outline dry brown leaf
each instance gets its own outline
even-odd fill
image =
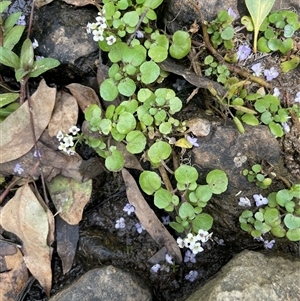
[[[81,7],[81,6],[85,6],[90,4],[95,5],[95,0],[62,0],[68,4]]]
[[[17,300],[18,295],[22,289],[25,285],[29,277],[27,268],[23,259],[23,255],[19,249],[13,244],[0,240],[0,301],[13,301]]]
[[[35,0],[34,3],[37,8],[39,8],[52,2],[54,0]]]
[[[145,228],[150,235],[155,241],[158,245],[162,245],[166,246],[169,254],[173,256],[173,257],[177,263],[181,263],[182,259],[181,252],[175,240],[165,227],[161,222],[145,200],[138,187],[134,179],[128,171],[124,167],[122,170],[122,175],[125,183],[126,189],[127,198],[130,204],[132,204],[135,208],[135,213],[141,223]]]
[[[59,175],[50,181],[47,185],[51,198],[61,218],[71,225],[76,225],[81,221],[82,217],[83,210],[88,201],[89,201],[92,190],[92,180],[87,181],[83,183],[71,178],[67,178],[63,176]]]
[[[71,269],[76,252],[77,248],[77,245],[79,237],[79,228],[78,224],[76,225],[71,225],[66,222],[58,215],[56,218],[56,229],[57,247],[57,251],[60,258],[62,262],[63,270],[63,274],[65,274]]]
[[[95,104],[101,107],[99,99],[97,95],[93,89],[89,87],[80,84],[74,83],[73,83],[66,86],[70,91],[77,101],[79,106],[83,112],[87,109],[86,108],[92,104]]]
[[[48,126],[49,134],[52,137],[57,135],[58,131],[62,131],[63,133],[68,134],[71,126],[76,125],[78,117],[78,107],[77,102],[75,97],[64,91],[59,91],[57,94],[56,101],[52,116]]]
[[[52,248],[47,243],[50,229],[49,224],[53,224],[53,221],[49,221],[49,216],[52,220],[54,216],[50,213],[45,211],[30,188],[28,183],[17,190],[15,195],[3,208],[1,212],[0,219],[2,227],[7,231],[11,232],[18,236],[23,241],[23,248],[24,258],[26,265],[32,274],[39,282],[49,297],[50,294],[52,278],[51,263]]]
[[[0,158],[0,163],[11,161],[16,159],[27,153],[34,145],[33,135],[31,129],[30,117],[28,103],[27,101],[4,120],[0,125],[0,147],[1,151]],[[35,134],[37,141],[47,126],[51,117],[55,102],[56,88],[49,88],[42,79],[36,92],[31,96],[32,112],[34,122]]]

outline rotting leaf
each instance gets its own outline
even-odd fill
[[[7,301],[13,301],[17,300],[18,295],[22,289],[25,285],[29,277],[28,272],[23,257],[23,255],[16,245],[5,241],[0,240],[0,300]]]
[[[126,188],[126,192],[129,203],[135,207],[135,212],[140,222],[145,228],[150,235],[156,242],[159,245],[165,245],[167,249],[169,254],[172,255],[177,263],[182,263],[182,258],[180,250],[175,240],[172,236],[157,217],[153,211],[145,200],[140,191],[134,179],[128,171],[123,167],[122,174]]]
[[[1,152],[0,159],[0,163],[7,162],[18,158],[27,153],[34,145],[33,135],[32,135],[28,102],[23,103],[18,109],[9,115],[0,125],[0,146]],[[49,88],[42,79],[37,90],[31,97],[32,112],[36,139],[39,139],[42,133],[47,126],[51,117],[55,102],[56,88]]]
[[[51,263],[52,249],[48,243],[49,231],[53,231],[49,225],[53,224],[53,216],[49,210],[46,211],[37,199],[27,183],[25,185],[19,188],[14,196],[3,208],[1,212],[0,219],[2,227],[7,231],[11,232],[18,236],[23,241],[23,248],[24,258],[26,265],[35,278],[38,280],[48,296],[50,295],[52,279]]]
[[[78,117],[78,107],[76,99],[70,94],[63,91],[57,92],[56,102],[51,119],[48,126],[49,134],[52,137],[57,135],[60,130],[64,133],[69,133],[70,126],[76,125]]]
[[[79,106],[84,113],[86,109],[86,108],[92,104],[97,104],[100,108],[101,106],[98,96],[92,88],[80,84],[74,83],[73,83],[66,86],[70,91],[77,101]]]
[[[56,218],[56,231],[57,247],[57,251],[60,258],[62,262],[63,270],[63,274],[65,274],[71,269],[72,265],[76,252],[77,245],[79,237],[79,228],[78,224],[76,225],[71,225],[66,222],[58,215]]]
[[[186,124],[189,128],[189,132],[190,131],[197,137],[207,136],[210,132],[211,128],[211,124],[208,120],[201,118],[193,118],[195,119],[188,120],[186,123]]]
[[[38,8],[39,8],[52,2],[54,0],[35,0],[34,3],[34,5]]]
[[[71,178],[67,178],[58,174],[57,176],[50,181],[47,185],[51,198],[61,218],[71,225],[76,225],[81,221],[82,217],[83,210],[88,201],[89,201],[92,189],[92,180],[87,181],[83,183]]]

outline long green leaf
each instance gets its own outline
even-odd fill
[[[29,77],[36,77],[43,73],[60,65],[60,63],[58,60],[51,58],[43,58],[39,60],[34,62],[33,67],[29,75]]]
[[[252,19],[254,27],[254,42],[253,51],[256,52],[257,50],[257,41],[259,29],[262,23],[267,16],[271,10],[276,0],[246,0],[245,2]]]
[[[34,61],[34,52],[31,40],[28,37],[23,43],[21,50],[20,59],[20,67],[24,69],[25,71],[29,71],[32,69]]]
[[[20,40],[25,28],[25,26],[21,25],[16,25],[18,26],[14,26],[7,34],[4,38],[3,42],[3,46],[11,51],[14,47],[19,41]]]
[[[11,3],[11,1],[1,1],[0,4],[0,13],[2,13]]]
[[[8,105],[8,104],[13,102],[19,98],[19,93],[2,93],[4,94],[0,94],[0,107],[2,107],[6,105]]]
[[[6,66],[11,67],[15,69],[18,69],[20,64],[20,61],[18,56],[12,51],[3,47],[0,47],[0,63],[1,63]]]
[[[5,20],[4,29],[4,35],[5,37],[12,28],[13,28],[16,23],[17,19],[18,20],[22,13],[21,12],[17,12],[12,14]]]

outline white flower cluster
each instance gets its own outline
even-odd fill
[[[98,13],[98,17],[96,17],[96,21],[97,22],[93,23],[88,22],[87,27],[86,29],[88,34],[93,34],[93,40],[97,42],[100,41],[104,41],[105,30],[107,27],[106,19],[104,14],[105,14],[105,11],[102,12],[104,13],[99,12]],[[115,36],[111,35],[105,38],[107,44],[110,45],[114,44],[116,41],[116,40]]]
[[[77,126],[71,126],[69,130],[69,134],[70,132],[73,136],[67,134],[63,134],[62,131],[59,131],[56,136],[56,137],[60,142],[58,149],[61,150],[65,152],[69,155],[74,155],[75,153],[75,148],[73,138],[80,130]]]
[[[188,233],[186,237],[183,240],[180,236],[177,240],[177,243],[180,248],[184,248],[185,247],[189,248],[192,252],[193,254],[197,254],[203,251],[204,250],[202,247],[201,243],[204,243],[208,241],[211,237],[213,233],[208,233],[207,231],[200,229],[197,235],[193,235],[192,233]]]

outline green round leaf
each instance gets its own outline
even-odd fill
[[[139,19],[139,16],[137,12],[135,11],[129,11],[131,12],[126,12],[123,17],[124,22],[131,27],[135,27],[138,23]]]
[[[211,229],[213,223],[213,219],[211,215],[204,213],[200,213],[192,222],[193,230],[197,234],[200,229],[207,231]]]
[[[212,195],[212,191],[210,186],[208,185],[199,185],[197,189],[196,190],[196,195],[198,200],[202,202],[207,202],[211,199]]]
[[[169,226],[171,226],[176,232],[181,233],[185,230],[183,226],[180,224],[176,222],[171,222],[170,221]]]
[[[169,113],[171,114],[175,114],[175,113],[180,111],[182,107],[182,103],[181,99],[180,99],[177,97],[172,97],[169,101],[169,107],[170,105]]]
[[[257,44],[258,46],[258,50],[262,52],[268,53],[272,50],[268,47],[268,41],[265,37],[261,37],[258,41]]]
[[[149,148],[148,152],[148,156],[151,162],[155,164],[161,163],[159,162],[162,160],[166,160],[170,155],[172,150],[170,145],[166,142],[162,141],[157,141]]]
[[[166,60],[166,59],[168,55],[168,51],[164,48],[161,46],[157,46],[159,45],[153,47],[152,46],[148,52],[149,57],[153,60],[153,61],[158,63],[163,61]]]
[[[293,26],[289,24],[287,24],[286,26],[285,24],[284,31],[284,37],[287,38],[291,38],[294,34],[295,31]]]
[[[179,215],[182,219],[191,218],[193,217],[195,213],[194,212],[194,207],[190,204],[186,202],[182,203],[179,209]]]
[[[271,229],[271,234],[275,235],[274,236],[282,238],[283,237],[286,235],[286,231],[281,225],[277,225],[279,226],[273,227]]]
[[[161,179],[157,173],[150,171],[143,171],[140,176],[139,179],[139,183],[142,189],[146,194],[151,195],[156,192],[160,187],[161,189]]]
[[[136,120],[134,116],[130,113],[125,111],[119,115],[119,119],[116,127],[117,131],[122,134],[127,134],[131,131],[135,129],[136,125]]]
[[[118,96],[119,92],[115,82],[111,79],[105,79],[100,86],[100,94],[103,99],[107,101],[112,101]]]
[[[249,125],[255,126],[259,125],[259,120],[252,114],[247,113],[245,114],[241,117],[241,118],[243,122]]]
[[[268,125],[272,134],[276,137],[282,137],[284,134],[284,132],[281,125],[272,121]]]
[[[176,169],[174,174],[176,179],[178,183],[187,185],[193,183],[197,181],[198,177],[198,173],[196,169],[194,167],[186,165],[181,165]]]
[[[126,141],[129,143],[126,145],[126,149],[132,154],[136,154],[140,153],[145,149],[146,143],[146,138],[142,132],[138,131],[132,131],[128,133],[126,137]]]
[[[233,38],[234,34],[234,30],[232,26],[229,26],[227,27],[223,30],[221,34],[221,38],[224,40],[231,40]]]
[[[209,186],[211,187],[212,193],[216,194],[220,194],[227,190],[228,180],[226,173],[224,171],[217,169],[215,169],[208,173],[206,180]]]
[[[284,224],[285,224],[287,228],[291,229],[295,229],[300,228],[300,217],[294,216],[293,214],[289,213],[284,217]]]
[[[300,239],[300,230],[299,228],[297,229],[289,229],[286,234],[286,237],[291,241],[299,241]]]
[[[164,135],[168,135],[172,130],[172,125],[168,122],[162,122],[159,126],[159,132]]]
[[[133,95],[136,89],[136,87],[135,82],[131,79],[127,77],[120,81],[120,82],[117,87],[118,87],[118,91],[123,95],[129,97]]]
[[[154,194],[154,202],[155,206],[159,208],[159,209],[163,209],[170,205],[170,204],[172,201],[172,194],[167,190],[163,188],[159,188]]]
[[[105,161],[105,165],[108,170],[113,172],[117,172],[121,170],[123,168],[124,164],[124,160],[123,156],[121,152],[117,150],[113,150],[111,153],[111,155],[106,158]]]
[[[159,76],[160,72],[160,68],[155,62],[151,61],[149,62],[145,62],[140,66],[141,76],[141,81],[145,84],[149,84],[155,82],[156,80]]]
[[[180,31],[176,31],[173,35],[173,44],[170,46],[169,51],[171,56],[176,59],[181,59],[186,56],[189,52],[191,47],[191,40],[190,36],[188,32],[182,31],[178,30]]]
[[[279,213],[278,209],[274,208],[267,208],[264,213],[264,219],[266,223],[272,227],[277,225],[280,224],[280,220]]]

